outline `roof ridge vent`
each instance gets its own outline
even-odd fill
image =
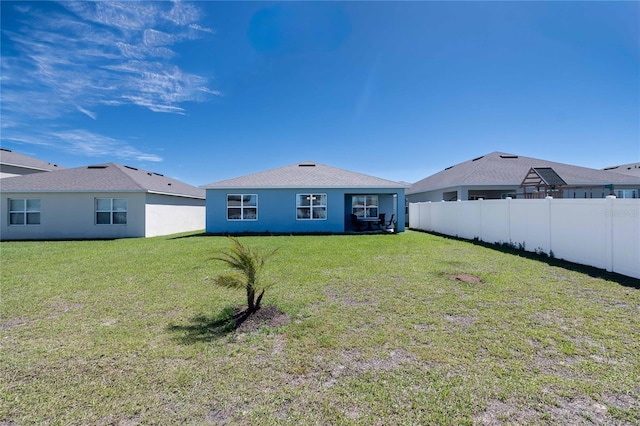
[[[499,158],[508,159],[515,159],[519,158],[518,155],[514,155],[504,154],[499,156],[501,157]]]
[[[13,152],[9,149],[3,148],[0,148],[1,151],[9,152]]]
[[[88,169],[105,169],[108,167],[105,165],[91,165],[86,168]]]
[[[471,160],[473,162],[481,159],[485,156],[480,156]]]
[[[298,167],[315,167],[316,165],[315,163],[311,162],[303,162],[298,164]]]
[[[124,167],[132,170],[136,170],[136,171],[139,169],[131,166],[124,165]]]

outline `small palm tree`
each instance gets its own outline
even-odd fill
[[[233,244],[229,252],[223,252],[212,259],[224,262],[236,271],[220,275],[214,279],[214,283],[222,287],[238,289],[246,288],[248,310],[246,314],[250,314],[260,309],[260,304],[265,291],[269,286],[262,283],[260,276],[266,260],[278,250],[276,249],[265,254],[260,253],[255,250],[242,245],[237,238],[229,237]]]

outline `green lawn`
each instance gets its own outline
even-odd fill
[[[262,303],[277,306],[292,319],[288,324],[247,333],[225,331],[224,320],[245,301],[243,293],[212,286],[212,279],[225,265],[207,260],[231,243],[224,237],[189,236],[105,241],[44,242],[4,242],[0,244],[2,296],[0,379],[1,388],[0,425],[57,424],[134,425],[141,424],[640,424],[640,281],[580,269],[560,263],[519,256],[465,242],[411,231],[395,235],[241,237],[244,245],[281,249],[268,262],[266,279],[275,282]],[[451,278],[462,273],[481,278],[481,283],[469,283]]]

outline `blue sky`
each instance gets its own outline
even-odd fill
[[[414,182],[455,164],[496,150],[595,168],[640,161],[640,2],[155,2],[2,2],[1,147],[69,167],[112,161],[161,173],[198,185],[308,160],[395,180]]]

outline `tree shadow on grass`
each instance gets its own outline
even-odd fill
[[[222,338],[236,330],[246,319],[248,315],[245,311],[237,309],[233,307],[226,307],[217,314],[212,316],[200,315],[194,316],[189,320],[189,324],[181,325],[177,325],[171,324],[167,326],[167,330],[176,333],[175,339],[184,344],[194,344],[200,342],[207,342],[216,340]]]

